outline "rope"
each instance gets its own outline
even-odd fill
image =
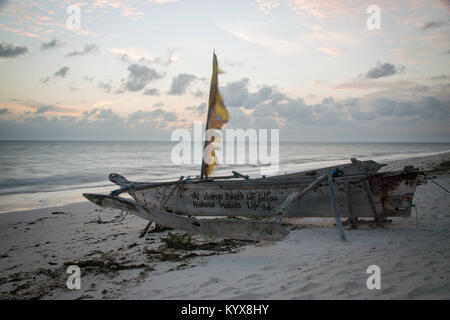
[[[428,182],[426,181],[430,180],[436,185],[448,193],[450,193],[450,191],[448,190],[426,174],[427,173],[421,172],[419,173],[425,178],[425,182]],[[418,229],[418,211],[417,207],[413,202],[412,206],[415,210],[416,216],[416,229]],[[424,229],[422,229],[425,231],[428,231]]]
[[[246,180],[249,180],[249,176],[247,175],[240,174],[240,173],[236,171],[232,171],[233,174],[235,178],[242,178]]]
[[[421,174],[423,175],[426,181],[429,180],[430,180],[439,187],[448,193],[450,193],[450,191],[446,189],[446,188],[442,186],[433,179],[424,173],[422,172]]]
[[[126,191],[130,190],[130,184],[129,186],[123,187],[122,188],[111,191],[110,195],[113,196],[118,196],[122,193],[126,192]]]
[[[441,185],[432,178],[427,175],[426,173],[422,172],[419,173],[425,178],[425,182],[429,181],[428,180],[432,181],[432,182],[443,190],[448,193],[450,193],[450,191]],[[413,202],[412,206],[415,210],[416,216],[416,229],[418,229],[418,211],[417,207]],[[428,231],[430,230],[424,229],[419,229],[424,231]]]

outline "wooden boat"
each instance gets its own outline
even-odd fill
[[[349,164],[296,173],[253,179],[233,171],[233,175],[218,177],[207,177],[204,162],[200,177],[163,182],[133,182],[118,174],[110,174],[109,180],[121,187],[107,195],[84,193],[84,197],[101,207],[122,209],[155,223],[181,230],[217,237],[256,240],[280,240],[289,233],[281,224],[283,217],[335,217],[341,239],[345,240],[345,234],[342,228],[341,217],[348,217],[349,224],[356,225],[361,222],[357,218],[372,217],[374,223],[381,224],[386,222],[388,217],[411,216],[412,202],[418,177],[418,170],[407,166],[402,171],[386,172],[378,172],[384,165],[371,161],[360,161],[353,158]],[[119,197],[123,193],[127,193],[131,198]],[[214,217],[228,217],[222,220]],[[249,218],[267,218],[257,220]],[[193,217],[205,217],[199,219]]]
[[[108,195],[92,194],[83,194],[87,199],[101,207],[122,209],[135,214],[144,219],[181,230],[219,237],[258,240],[280,240],[288,233],[280,224],[281,220],[276,218],[283,215],[289,217],[336,217],[336,210],[340,217],[348,217],[350,222],[354,225],[358,224],[358,218],[371,217],[375,223],[381,224],[386,222],[388,217],[406,217],[411,215],[412,203],[418,177],[418,170],[406,166],[404,170],[392,172],[379,172],[376,168],[382,166],[374,162],[353,160],[351,164],[323,169],[256,179],[245,179],[236,174],[231,177],[222,177],[207,179],[187,179],[157,183],[131,182],[116,174],[110,174],[110,180],[122,187]],[[209,218],[203,219],[196,219],[191,216],[215,217],[219,216],[226,217],[269,218],[269,221],[225,219],[219,220]],[[128,193],[134,200],[118,196],[123,192]],[[341,172],[333,177],[329,172]],[[338,210],[332,208],[334,201]],[[371,169],[367,170],[367,164],[371,164]],[[329,178],[333,181],[330,189]],[[334,200],[331,194],[334,188]]]

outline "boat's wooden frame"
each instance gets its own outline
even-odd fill
[[[109,195],[83,194],[87,199],[103,207],[126,210],[150,221],[185,231],[199,233],[217,237],[256,240],[280,240],[289,232],[281,226],[283,217],[335,217],[341,239],[345,240],[345,235],[342,228],[341,217],[348,217],[350,223],[354,226],[358,224],[358,218],[373,218],[373,223],[382,224],[386,222],[388,217],[400,216],[405,217],[411,214],[412,202],[418,176],[418,170],[408,167],[401,171],[387,172],[377,172],[384,166],[373,161],[361,161],[353,159],[349,164],[265,178],[251,179],[235,172],[230,176],[218,177],[207,179],[182,179],[172,181],[152,183],[131,182],[119,174],[110,174],[110,180],[121,187]],[[120,197],[123,193],[128,193],[134,200]],[[248,218],[266,218],[266,220],[249,220]],[[210,217],[228,217],[225,219],[214,219]],[[208,218],[196,219],[191,216]],[[247,218],[243,220],[236,217]]]

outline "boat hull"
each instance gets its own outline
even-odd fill
[[[163,206],[166,211],[189,216],[267,217],[272,217],[289,194],[301,191],[313,182],[315,177],[305,177],[297,179],[269,179],[214,181],[181,184]],[[399,216],[406,217],[411,215],[412,202],[417,183],[418,171],[407,172],[399,171],[395,172],[377,173],[369,176],[363,175],[353,175],[334,178],[334,182],[338,210],[341,217],[351,217],[351,211],[354,217],[374,217],[379,218]],[[333,212],[328,182],[322,182],[316,189],[290,208],[287,217],[333,217]],[[166,186],[128,192],[140,204],[150,207],[158,207],[165,202],[173,186]],[[364,181],[368,181],[371,202],[364,186]],[[371,200],[375,208],[376,214],[372,210]]]

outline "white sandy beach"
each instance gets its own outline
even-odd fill
[[[282,242],[262,242],[224,241],[193,235],[195,250],[163,250],[161,239],[177,231],[166,231],[148,234],[143,238],[137,237],[147,221],[130,215],[120,222],[110,223],[97,223],[99,216],[103,222],[112,219],[121,212],[107,210],[103,211],[86,201],[65,206],[28,211],[0,214],[0,299],[282,299],[450,299],[450,195],[432,183],[418,185],[414,200],[418,211],[417,228],[415,212],[410,217],[394,219],[392,224],[376,229],[362,227],[356,230],[345,229],[348,241],[340,241],[332,219],[298,219],[289,221],[290,234]],[[400,169],[407,164],[428,170],[445,161],[450,161],[450,152],[434,156],[394,161],[382,170]],[[81,266],[81,290],[66,289],[67,266],[73,264]],[[381,270],[381,289],[369,290],[366,285],[367,269],[371,265],[378,265]],[[437,182],[448,188],[450,184],[448,162],[447,167],[433,173]]]

